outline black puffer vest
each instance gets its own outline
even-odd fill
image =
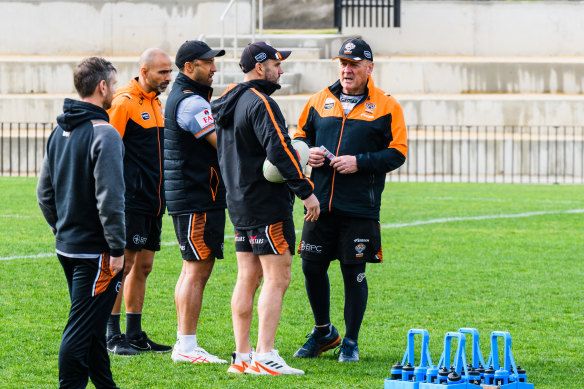
[[[177,122],[177,109],[180,102],[187,97],[198,95],[209,101],[212,94],[212,88],[194,81],[180,72],[174,83],[166,103],[165,112],[164,167],[165,191],[168,213],[172,215],[185,214],[226,208],[225,189],[221,176],[216,149],[206,139],[196,139],[192,133],[180,127]]]

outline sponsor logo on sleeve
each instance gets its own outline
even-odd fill
[[[206,109],[195,115],[195,118],[197,122],[202,129],[205,128],[214,123],[214,118],[210,110]]]

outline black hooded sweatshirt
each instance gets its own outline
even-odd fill
[[[108,123],[109,119],[107,112],[94,104],[65,98],[63,113],[56,118],[58,125],[50,135],[37,188],[37,199],[43,214],[56,237],[56,249],[59,254],[75,257],[87,257],[108,252],[113,256],[120,256],[124,254],[125,240],[123,156],[124,152],[123,143],[119,133]]]
[[[227,194],[227,205],[230,218],[235,227],[241,229],[251,229],[271,224],[291,218],[294,194],[303,200],[309,197],[313,192],[313,183],[304,175],[286,128],[285,120],[276,102],[270,96],[280,85],[264,80],[254,80],[231,86],[224,95],[211,104],[216,126],[219,163]],[[284,183],[273,183],[266,180],[263,175],[263,164],[266,157],[277,167],[284,179]]]

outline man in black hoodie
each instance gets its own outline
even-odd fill
[[[79,62],[74,73],[74,85],[82,101],[64,99],[64,113],[57,118],[58,125],[49,138],[37,189],[37,198],[42,212],[56,238],[56,252],[67,279],[71,301],[69,318],[63,334],[59,352],[59,379],[61,388],[85,388],[90,377],[96,388],[116,388],[111,372],[105,337],[106,323],[120,286],[124,259],[125,235],[124,208],[123,143],[117,131],[108,123],[109,118],[105,110],[110,107],[115,90],[116,70],[110,62],[98,57],[92,57]]]
[[[292,254],[295,244],[295,232],[292,216],[294,194],[302,200],[307,211],[305,219],[310,222],[317,220],[320,211],[318,201],[313,193],[313,185],[303,172],[296,153],[292,147],[283,116],[277,104],[269,95],[280,88],[281,62],[290,55],[290,51],[278,51],[264,42],[255,42],[245,48],[241,57],[240,66],[245,74],[244,82],[233,86],[219,99],[212,104],[217,131],[219,162],[227,192],[227,205],[230,218],[235,228],[235,243],[238,266],[238,276],[231,303],[236,350],[233,354],[229,372],[268,375],[293,374],[305,374],[302,370],[290,368],[274,348],[275,336],[282,309],[283,296],[290,282]],[[254,297],[263,277],[264,283],[258,301],[259,324],[257,350],[253,351],[249,339]],[[284,183],[267,182],[262,173],[262,167],[266,157],[277,167],[284,179]]]

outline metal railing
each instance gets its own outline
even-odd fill
[[[10,123],[0,122],[0,175],[35,176],[39,174],[46,147],[46,142],[55,125],[52,123]]]
[[[571,184],[584,184],[584,127],[576,126],[424,126],[408,126],[408,157],[404,165],[387,176],[390,181],[458,182],[492,183]]]
[[[251,42],[255,42],[256,28],[259,21],[259,36],[263,36],[263,0],[257,0],[259,3],[257,11],[256,8],[256,0],[251,0],[251,21],[250,23],[251,29],[250,33],[251,37]],[[237,15],[237,6],[238,0],[231,0],[224,10],[220,18],[221,27],[220,42],[220,47],[225,48],[225,20],[231,9],[235,4],[235,12]],[[237,58],[239,54],[238,49],[238,25],[237,23],[238,17],[235,17],[233,39],[233,58]],[[224,84],[224,72],[220,71],[219,78],[220,84]],[[221,69],[224,69],[224,57],[220,57]],[[260,13],[259,14],[256,19],[256,13]]]
[[[389,181],[454,182],[499,183],[584,184],[584,127],[580,126],[447,126],[413,125],[408,127],[408,155],[405,164],[388,175]],[[34,176],[39,173],[48,137],[55,125],[51,123],[0,123],[0,174],[15,176]]]
[[[401,0],[335,0],[334,5],[334,21],[335,25],[341,33],[343,27],[401,27]]]

